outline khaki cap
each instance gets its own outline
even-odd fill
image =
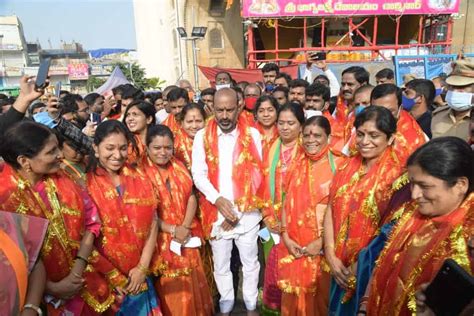
[[[446,83],[453,86],[464,86],[474,84],[474,60],[470,58],[460,59],[453,62],[453,70],[450,75],[446,79]]]

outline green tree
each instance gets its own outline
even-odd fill
[[[95,90],[101,86],[106,82],[106,79],[95,77],[97,76],[89,76],[88,81],[87,79],[86,87],[88,92],[91,92]]]
[[[158,89],[162,89],[166,81],[164,80],[162,80],[158,77],[147,78],[148,83],[148,87],[151,89],[157,90]]]
[[[138,88],[144,90],[148,89],[149,88],[149,84],[148,79],[145,78],[146,73],[144,68],[140,67],[140,65],[136,63],[126,63],[121,62],[113,64],[113,68],[115,68],[115,66],[119,66],[119,67],[129,81],[133,84]]]

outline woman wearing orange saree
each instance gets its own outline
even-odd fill
[[[202,243],[202,229],[196,215],[197,205],[197,199],[193,191],[193,182],[189,171],[182,162],[173,158],[173,134],[167,126],[158,125],[150,128],[147,135],[147,145],[148,157],[143,165],[145,171],[151,179],[159,198],[158,217],[160,229],[157,242],[158,247],[151,269],[159,278],[155,283],[162,305],[163,315],[197,315],[204,316],[213,314],[213,303],[202,264],[199,247],[187,248],[186,243]],[[177,242],[180,249],[180,256],[170,249],[171,242]]]
[[[389,201],[394,191],[394,184],[403,173],[404,169],[393,150],[392,145],[396,128],[396,121],[390,111],[383,107],[369,106],[357,116],[354,124],[356,129],[356,142],[358,154],[346,161],[338,171],[333,180],[330,192],[330,200],[324,222],[324,244],[325,256],[329,264],[333,278],[330,301],[329,314],[333,315],[347,315],[352,314],[352,308],[358,304],[352,297],[356,284],[355,274],[357,258],[360,251],[368,245],[378,232],[380,220],[383,216]]]
[[[258,98],[254,110],[254,114],[256,118],[256,127],[260,133],[262,137],[262,153],[263,161],[267,161],[268,153],[271,145],[275,142],[278,137],[278,130],[276,126],[278,108],[279,108],[278,104],[275,98],[271,96],[264,95]]]
[[[359,312],[369,315],[409,315],[426,312],[426,306],[421,307],[415,298],[415,292],[426,287],[426,283],[431,282],[447,257],[453,259],[470,274],[474,274],[474,263],[469,255],[468,241],[474,234],[474,154],[467,143],[455,137],[442,137],[430,141],[415,151],[410,157],[407,164],[412,193],[412,202],[404,209],[404,213],[394,228],[378,260],[366,293],[369,297],[363,297]]]
[[[148,127],[155,125],[156,118],[155,117],[156,112],[155,108],[152,104],[139,99],[129,104],[125,110],[123,122],[127,128],[133,135],[135,139],[136,148],[131,143],[128,152],[128,162],[132,164],[139,164],[146,155],[146,149],[145,140]]]
[[[151,260],[156,247],[157,225],[156,209],[158,204],[153,187],[149,180],[140,170],[132,168],[126,164],[129,145],[133,138],[124,125],[117,120],[108,120],[98,126],[95,134],[93,147],[95,155],[91,162],[90,170],[87,175],[87,188],[92,198],[97,205],[103,224],[98,244],[99,251],[117,268],[116,275],[125,275],[129,278],[117,289],[124,298],[117,315],[129,315],[133,314],[137,316],[161,315],[152,281],[147,277]]]
[[[304,123],[302,133],[303,145],[305,154],[297,158],[288,172],[285,188],[286,194],[282,209],[282,236],[283,242],[276,246],[278,253],[278,285],[282,292],[281,315],[301,316],[326,315],[329,297],[330,275],[321,268],[322,230],[323,220],[329,197],[329,188],[339,160],[329,149],[328,141],[331,130],[329,121],[323,116],[313,116]]]
[[[0,310],[8,315],[18,315],[25,316],[38,314],[39,305],[42,299],[46,280],[46,274],[44,266],[39,256],[41,248],[47,229],[48,221],[42,218],[8,212],[0,211],[0,272],[0,290],[2,293],[2,299],[0,302]]]
[[[49,315],[97,315],[107,310],[115,300],[111,287],[119,278],[108,277],[114,270],[113,266],[93,250],[94,239],[98,237],[101,227],[96,206],[87,193],[59,170],[62,157],[56,136],[46,127],[36,123],[23,121],[7,130],[1,145],[2,155],[6,163],[0,167],[0,209],[44,218],[50,221],[41,254],[47,274],[45,298]]]
[[[204,128],[206,120],[206,114],[203,107],[195,103],[191,103],[184,106],[184,107],[179,115],[181,128],[176,132],[174,132],[174,139],[175,157],[184,163],[189,170],[191,170],[192,160],[192,149],[194,137],[198,131]]]
[[[270,149],[265,168],[265,181],[263,185],[263,198],[265,205],[262,210],[263,220],[268,230],[274,234],[280,234],[281,222],[281,206],[284,200],[284,192],[283,187],[286,180],[286,175],[293,162],[298,156],[302,154],[302,150],[299,141],[300,132],[305,119],[303,110],[299,104],[292,103],[280,107],[278,113],[277,126],[279,134],[279,138],[273,143]],[[274,247],[274,240],[271,236],[270,239],[263,244],[264,254],[266,261],[265,277],[263,295],[263,311],[270,314],[281,309],[281,292],[277,286],[278,274],[278,253]]]

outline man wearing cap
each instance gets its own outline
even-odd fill
[[[470,136],[469,128],[470,122],[471,110],[473,106],[474,98],[474,59],[466,59],[455,60],[452,73],[447,77],[446,82],[448,86],[448,90],[446,97],[447,106],[436,109],[433,113],[432,124],[431,126],[433,137],[450,136],[455,136],[468,141]]]

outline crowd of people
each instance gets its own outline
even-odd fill
[[[107,96],[91,93],[84,97],[61,90],[57,97],[35,87],[34,77],[22,77],[19,96],[15,99],[1,96],[0,135],[0,314],[13,315],[228,315],[233,311],[239,288],[248,315],[434,315],[425,292],[446,259],[451,258],[471,275],[474,271],[474,60],[464,59],[455,60],[452,73],[431,79],[412,79],[397,87],[392,69],[380,69],[372,86],[368,70],[355,65],[344,70],[339,80],[323,60],[308,60],[303,78],[292,78],[273,63],[265,64],[255,82],[235,82],[229,72],[218,72],[211,86],[197,93],[186,79],[157,92],[144,92],[129,84],[117,86]],[[462,313],[473,315],[473,302]],[[315,67],[320,74],[312,78]]]

